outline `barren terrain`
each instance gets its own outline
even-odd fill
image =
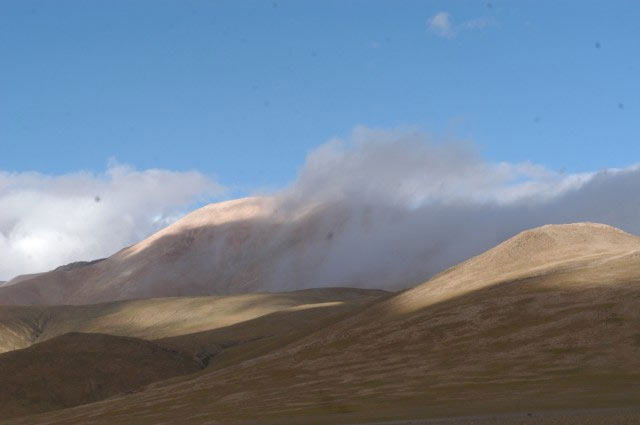
[[[153,299],[118,302],[81,306],[0,306],[0,349],[5,352],[0,355],[0,381],[5,384],[0,389],[0,419],[23,414],[51,410],[88,403],[121,393],[140,389],[144,385],[174,376],[194,373],[206,367],[210,371],[272,351],[359,310],[389,294],[383,291],[334,288],[272,294],[252,294],[232,296]]]
[[[558,415],[541,418],[541,412],[564,411],[560,416],[580,417],[584,409],[623,409],[640,404],[640,239],[608,226],[587,224],[549,226],[522,233],[491,250],[445,272],[415,288],[372,304],[368,308],[316,330],[285,346],[237,363],[233,362],[205,370],[191,377],[153,384],[141,391],[92,404],[26,418],[11,423],[107,423],[114,424],[167,422],[293,424],[359,423],[472,416],[466,419],[446,419],[466,423],[557,423]],[[638,413],[621,410],[602,416],[586,414],[598,423],[609,423],[608,419],[632,420]],[[505,415],[502,422],[478,415],[523,414],[534,411],[537,417],[522,420]]]

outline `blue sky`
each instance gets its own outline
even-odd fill
[[[242,193],[265,187],[280,187],[293,180],[307,153],[334,136],[347,136],[357,124],[380,129],[414,125],[437,140],[461,140],[474,143],[487,161],[533,161],[556,171],[577,172],[628,166],[640,159],[640,24],[640,3],[633,1],[265,1],[6,1],[0,4],[0,170],[60,174],[83,170],[103,171],[110,157],[140,169],[199,170]],[[446,34],[428,24],[439,13],[447,13],[449,28]]]
[[[22,273],[44,271],[69,262],[104,257],[155,232],[202,204],[257,193],[276,193],[306,202],[337,201],[366,210],[373,202],[383,213],[390,204],[433,211],[408,222],[403,231],[380,224],[380,241],[399,234],[389,249],[406,248],[415,234],[427,241],[439,235],[417,229],[455,229],[466,242],[468,225],[489,210],[478,251],[455,250],[456,260],[480,251],[519,230],[546,223],[598,221],[640,234],[640,167],[628,167],[640,162],[640,24],[640,1],[345,1],[187,1],[3,0],[0,5],[0,281]],[[597,173],[611,167],[625,170]],[[326,143],[337,136],[343,143]]]

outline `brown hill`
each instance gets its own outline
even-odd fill
[[[13,350],[0,355],[0,382],[8,384],[0,392],[0,419],[92,402],[166,378],[192,372],[207,365],[209,370],[218,369],[280,348],[365,307],[388,294],[384,292],[343,288],[326,288],[287,293],[188,298],[147,299],[80,306],[0,306],[0,350]],[[146,367],[135,370],[136,362],[144,362]],[[189,368],[180,368],[186,358]],[[153,339],[154,344],[137,338]],[[170,359],[181,360],[172,366]],[[123,336],[110,338],[106,333]]]
[[[15,423],[108,423],[154,423],[157,419],[198,423],[343,423],[405,418],[427,418],[503,412],[537,412],[546,410],[633,406],[640,402],[640,239],[607,226],[588,224],[545,227],[524,233],[475,258],[445,272],[422,285],[382,301],[365,310],[266,355],[169,384],[154,384],[145,391],[89,405],[33,417]]]
[[[188,354],[171,350],[141,339],[97,334],[69,333],[32,346],[28,348],[0,354],[0,410],[3,418],[69,407],[93,402],[116,394],[135,390],[146,384],[178,375],[193,373],[201,369],[200,365]]]
[[[0,353],[27,347],[33,344],[71,332],[100,333],[141,338],[149,340],[181,336],[225,328],[275,313],[287,314],[291,313],[302,314],[306,311],[317,312],[327,318],[357,310],[388,294],[384,291],[343,288],[323,288],[291,292],[273,293],[261,293],[221,296],[164,298],[123,301],[77,306],[0,306]]]

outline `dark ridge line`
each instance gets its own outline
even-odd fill
[[[58,271],[65,272],[84,267],[99,263],[105,260],[106,260],[106,258],[102,258],[100,259],[89,261],[80,261],[71,263],[61,266],[60,266],[53,270],[54,271]]]

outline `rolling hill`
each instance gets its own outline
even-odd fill
[[[343,288],[321,288],[294,292],[245,294],[230,296],[185,297],[135,300],[76,306],[0,306],[0,353],[27,347],[35,343],[71,332],[100,333],[141,338],[148,340],[173,337],[224,328],[274,313],[300,312],[306,310],[321,309],[327,316],[359,307],[388,294],[384,291]]]
[[[156,423],[157,419],[194,423],[327,424],[520,412],[541,412],[553,409],[582,412],[586,409],[638,406],[640,397],[640,239],[608,226],[585,223],[572,225],[547,226],[525,232],[482,254],[450,269],[412,289],[387,298],[269,353],[174,381],[156,383],[139,392],[83,406],[20,419],[8,423]],[[612,414],[595,423],[607,423]]]
[[[0,410],[2,419],[14,416],[64,408],[94,402],[121,393],[131,392],[146,384],[180,375],[190,374],[200,370],[202,366],[188,353],[171,350],[154,343],[135,338],[121,337],[101,334],[69,333],[23,349],[0,354]]]
[[[0,306],[0,352],[0,380],[4,385],[0,389],[0,421],[12,416],[67,407],[96,401],[119,393],[132,391],[152,382],[197,371],[205,367],[210,371],[270,352],[366,307],[389,293],[381,291],[340,288],[327,288],[275,294],[249,294],[232,296],[149,299],[79,306]]]

